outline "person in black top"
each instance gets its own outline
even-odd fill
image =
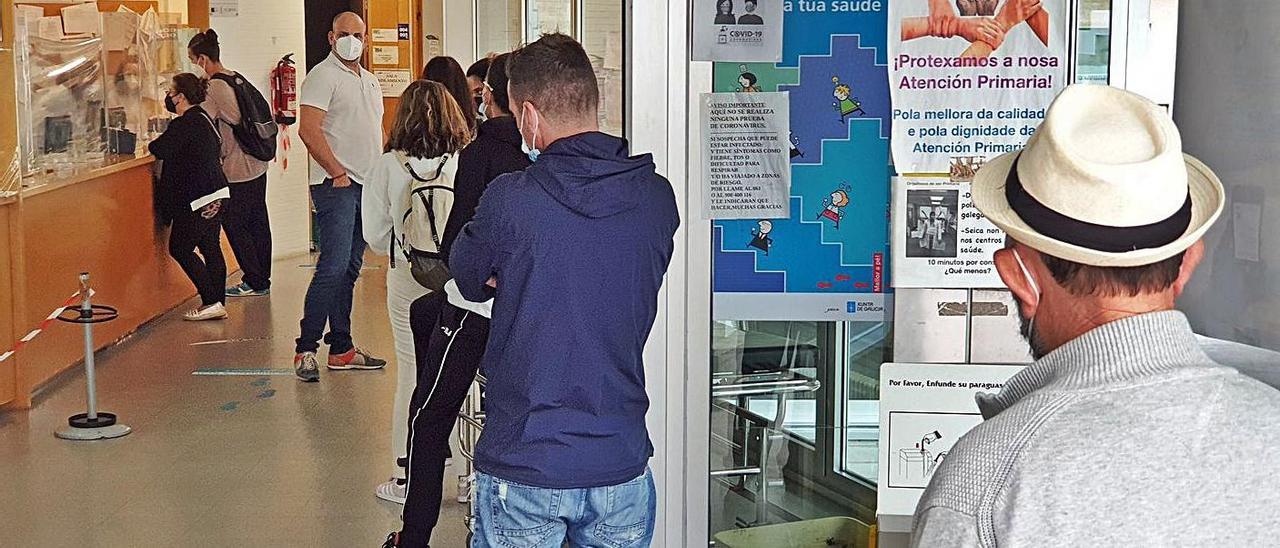
[[[387,537],[385,547],[426,547],[439,517],[446,458],[449,454],[449,439],[455,420],[478,369],[488,340],[489,325],[486,303],[466,303],[451,281],[446,289],[418,299],[410,309],[418,366],[418,384],[411,399],[407,488],[402,531]],[[442,254],[446,257],[462,229],[472,218],[487,187],[498,176],[527,168],[531,162],[521,148],[521,139],[516,121],[510,111],[506,65],[509,55],[504,54],[492,59],[482,94],[489,118],[479,126],[477,138],[461,151],[454,187],[455,198],[441,243]],[[459,479],[459,500],[464,501],[469,485],[464,477]]]
[[[714,24],[719,25],[730,25],[737,24],[737,19],[733,13],[734,9],[732,0],[717,0],[717,14],[714,20]]]
[[[166,108],[178,115],[163,134],[149,144],[149,152],[162,163],[160,181],[156,189],[161,217],[172,222],[168,251],[191,280],[200,294],[202,306],[187,313],[183,319],[195,321],[221,319],[227,316],[224,305],[225,297],[226,265],[221,251],[220,238],[224,201],[230,197],[227,180],[221,166],[221,138],[213,118],[199,106],[207,97],[208,82],[187,72],[173,78],[165,100]]]
[[[740,17],[737,22],[741,25],[763,25],[764,23],[763,19],[758,15],[754,13],[757,7],[757,0],[745,0],[744,8],[747,13]]]
[[[481,121],[487,118],[484,108],[483,90],[491,63],[491,59],[487,57],[478,60],[467,69],[466,76],[469,88],[474,98],[474,105],[477,109]],[[462,108],[467,108],[467,105],[461,103]]]

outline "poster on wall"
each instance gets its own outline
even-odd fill
[[[788,93],[703,93],[700,99],[700,110],[703,136],[702,175],[706,219],[772,219],[788,217],[790,181],[789,101]]]
[[[894,288],[1000,288],[1004,286],[994,267],[993,254],[1004,246],[1004,232],[989,222],[973,205],[969,182],[954,182],[948,177],[896,177],[893,184],[894,190],[891,221]]]
[[[694,15],[693,48],[692,53],[694,61],[779,62],[782,57],[784,5],[790,1],[780,0],[695,0],[692,7]]]
[[[892,121],[888,90],[885,10],[881,2],[858,3],[862,10],[847,9],[853,2],[785,2],[783,57],[779,63],[714,63],[713,91],[748,95],[785,91],[789,97],[789,131],[786,135],[792,175],[786,216],[712,221],[713,317],[718,320],[807,321],[888,321],[892,314],[888,275],[890,178],[889,141]]]
[[[1018,0],[959,2],[928,0],[896,0],[889,4],[889,55],[890,87],[894,104],[893,159],[899,173],[953,173],[977,168],[995,155],[1020,150],[1042,120],[1056,93],[1066,86],[1070,3],[1066,0]]]
[[[1021,370],[1021,366],[995,365],[951,365],[888,363],[881,366],[879,400],[879,461],[877,499],[877,516],[881,531],[898,533],[911,532],[912,517],[919,499],[933,474],[944,461],[957,440],[984,421],[975,401],[976,394],[998,392],[1006,382]]]

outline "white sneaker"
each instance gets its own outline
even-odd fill
[[[223,319],[227,318],[227,312],[223,304],[219,303],[192,310],[183,315],[183,319],[187,321],[202,321]]]
[[[377,486],[376,491],[377,498],[398,504],[405,504],[407,493],[407,485],[403,479],[396,478],[392,478],[387,481]]]
[[[470,500],[472,480],[470,476],[458,476],[458,489],[457,502],[461,504],[467,504]]]

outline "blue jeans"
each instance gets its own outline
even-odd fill
[[[516,484],[477,471],[474,491],[476,522],[471,548],[560,548],[566,540],[574,547],[607,548],[645,548],[651,545],[654,532],[656,512],[656,491],[652,473],[647,469],[640,477],[620,485],[582,489],[545,489]]]
[[[317,352],[322,335],[332,354],[346,353],[353,348],[351,332],[351,315],[354,286],[360,273],[366,244],[363,238],[360,210],[362,187],[356,183],[344,188],[334,188],[331,180],[326,179],[323,184],[311,186],[310,191],[316,210],[316,222],[319,228],[319,256],[313,277],[305,297],[304,314],[301,322],[301,335],[296,341],[296,352]],[[329,330],[328,334],[323,334],[327,323]]]

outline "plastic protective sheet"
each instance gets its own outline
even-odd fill
[[[24,178],[35,178],[27,184],[38,184],[46,175],[63,176],[78,171],[102,166],[107,152],[106,126],[107,120],[103,41],[97,37],[56,40],[45,38],[29,31],[30,25],[19,23],[16,27],[16,78],[19,126],[19,169]]]

